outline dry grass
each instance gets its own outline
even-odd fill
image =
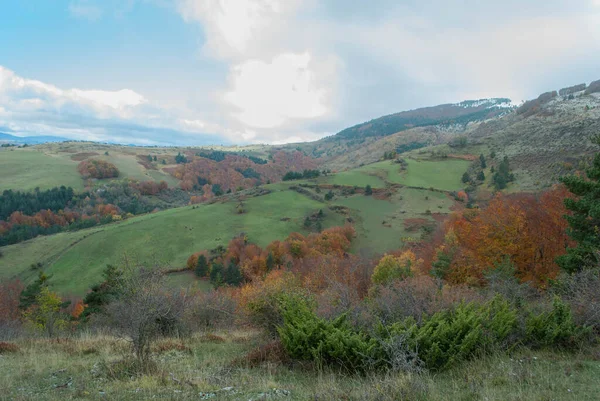
[[[363,376],[348,376],[333,370],[316,370],[310,365],[289,364],[280,346],[274,343],[264,343],[259,332],[232,331],[196,335],[183,339],[164,339],[155,344],[151,366],[139,369],[132,360],[127,342],[107,335],[84,334],[65,340],[30,339],[17,341],[19,352],[2,354],[0,360],[0,400],[108,400],[145,400],[150,399],[189,400],[207,399],[218,400],[282,399],[291,400],[511,400],[595,400],[600,389],[598,378],[600,366],[593,356],[599,354],[597,349],[574,354],[524,351],[510,355],[494,355],[464,364],[450,371],[433,376],[429,374],[380,373]],[[206,341],[207,338],[221,338],[222,342]]]

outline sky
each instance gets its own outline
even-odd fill
[[[471,99],[507,97],[518,103],[549,90],[600,79],[600,0],[367,0],[5,0],[0,2],[0,131],[20,135],[55,135],[74,139],[150,145],[285,143],[315,140],[376,117],[404,110]]]

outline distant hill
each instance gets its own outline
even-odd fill
[[[48,136],[36,136],[22,137],[16,136],[9,134],[0,132],[0,142],[4,143],[25,144],[29,145],[46,143],[57,142],[69,141],[70,139],[62,137]]]
[[[390,135],[413,128],[435,125],[465,125],[471,122],[484,120],[504,114],[513,108],[511,100],[506,98],[490,98],[492,99],[469,100],[458,103],[441,105],[400,112],[375,119],[343,130],[334,136],[349,139],[365,137],[377,137]]]

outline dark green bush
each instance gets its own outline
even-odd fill
[[[574,322],[571,310],[569,305],[556,296],[553,301],[552,310],[535,315],[531,314],[526,322],[526,340],[529,345],[536,347],[552,346],[567,347],[571,347],[577,344],[589,330],[584,327],[580,327]]]
[[[307,303],[287,301],[283,309],[284,323],[278,329],[282,344],[291,357],[303,360],[311,360],[321,364],[330,364],[342,366],[350,371],[361,371],[365,369],[369,361],[373,360],[379,349],[378,342],[364,334],[353,330],[347,322],[345,313],[330,321],[318,317]]]
[[[470,303],[462,303],[455,309],[438,312],[423,321],[422,325],[417,325],[415,321],[409,318],[403,322],[394,324],[387,329],[389,333],[396,335],[404,335],[408,340],[410,346],[418,351],[419,358],[423,360],[427,368],[435,370],[445,369],[456,363],[470,358],[485,349],[494,346],[505,344],[517,328],[517,311],[506,301],[499,296],[484,304]]]

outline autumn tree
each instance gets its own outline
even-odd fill
[[[404,252],[400,256],[396,256],[388,254],[384,255],[375,268],[371,278],[374,285],[375,284],[384,285],[396,280],[400,280],[413,275],[414,269],[418,268],[420,263],[413,252],[409,250]]]
[[[35,304],[29,307],[23,314],[25,320],[32,324],[35,328],[45,332],[50,337],[54,337],[56,330],[66,327],[67,323],[67,315],[60,310],[66,306],[62,299],[56,293],[52,292],[46,287],[42,287],[35,299]]]
[[[576,198],[565,198],[565,207],[573,213],[566,217],[569,225],[569,235],[576,241],[577,245],[568,249],[566,254],[558,257],[557,261],[562,269],[570,274],[591,267],[598,267],[600,260],[600,153],[596,153],[591,167],[586,170],[586,177],[574,176],[563,177],[561,181]],[[600,145],[600,134],[591,139],[594,144]]]
[[[536,284],[542,286],[558,274],[558,267],[554,259],[565,252],[565,246],[570,242],[566,232],[566,223],[562,217],[566,212],[561,200],[566,196],[565,188],[558,187],[539,196],[528,194],[521,194],[508,197],[497,195],[484,210],[467,210],[453,215],[447,225],[446,237],[437,258],[433,265],[435,274],[456,283],[484,284],[484,272],[507,258],[515,265],[517,277],[523,281],[531,281]]]
[[[0,283],[0,323],[2,322],[15,321],[19,319],[21,312],[19,309],[20,296],[24,288],[24,286],[20,280],[16,279],[16,280],[7,281],[3,283]]]

